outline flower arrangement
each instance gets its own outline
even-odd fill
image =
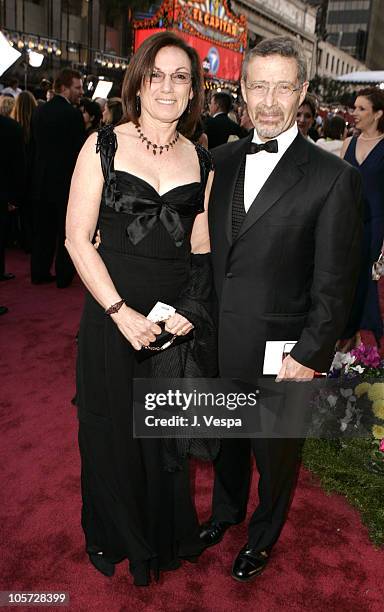
[[[372,425],[372,434],[374,439],[373,444],[378,451],[384,453],[384,382],[367,382],[379,378],[384,379],[384,360],[381,358],[376,346],[368,346],[362,343],[358,347],[353,349],[348,353],[336,353],[329,374],[329,378],[340,378],[346,381],[353,382],[354,379],[363,380],[363,382],[359,382],[353,389],[340,389],[340,393],[348,398],[346,416],[341,422],[341,431],[345,431],[346,427],[354,415],[359,420],[360,412],[356,405],[356,400],[365,396],[372,404],[371,408],[373,415],[379,422]]]
[[[347,353],[336,353],[328,378],[337,380],[328,380],[321,392],[316,405],[319,428],[324,427],[327,432],[335,431],[335,436],[307,438],[303,451],[303,464],[320,478],[321,484],[327,492],[336,492],[345,496],[349,502],[359,510],[363,522],[368,528],[371,539],[378,546],[384,546],[384,513],[382,501],[384,493],[384,363],[376,348],[363,344]],[[365,427],[367,434],[364,438],[360,436]]]
[[[347,407],[345,416],[341,421],[341,431],[345,431],[349,423],[355,418],[358,425],[360,423],[361,411],[357,406],[357,400],[365,396],[371,403],[372,412],[377,421],[372,425],[373,445],[374,454],[378,460],[377,451],[384,454],[384,382],[367,382],[379,378],[384,379],[384,361],[381,357],[376,346],[369,346],[362,343],[357,347],[346,353],[336,352],[329,374],[329,378],[340,378],[346,382],[352,383],[356,378],[356,386],[346,389],[339,388],[341,395],[347,399]]]

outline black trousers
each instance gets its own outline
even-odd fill
[[[213,495],[213,507],[212,516],[214,520],[232,523],[241,522],[246,517],[251,471],[251,449],[255,457],[256,465],[260,476],[258,489],[259,497],[259,504],[253,513],[248,528],[248,544],[259,551],[273,546],[277,540],[284,524],[297,479],[303,440],[294,438],[286,439],[222,439],[220,453],[215,463],[215,479]]]
[[[34,210],[34,221],[33,240],[31,258],[31,278],[32,282],[38,282],[47,278],[50,274],[51,267],[55,259],[55,266],[56,282],[59,287],[64,287],[70,284],[75,274],[75,269],[64,245],[65,239],[65,224],[67,205],[67,201],[55,201],[42,199],[35,203]]]

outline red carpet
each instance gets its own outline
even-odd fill
[[[246,538],[244,525],[231,529],[221,544],[205,552],[197,565],[184,564],[180,571],[163,574],[160,583],[147,588],[132,587],[126,563],[119,564],[114,579],[103,578],[87,561],[80,524],[79,464],[76,415],[70,401],[74,393],[75,338],[82,304],[82,289],[78,279],[70,289],[59,290],[52,286],[33,287],[29,282],[27,257],[17,252],[10,252],[7,269],[17,274],[17,280],[0,283],[0,304],[9,306],[10,312],[0,318],[1,356],[1,439],[2,501],[0,506],[1,544],[0,590],[47,591],[67,591],[70,596],[70,611],[84,611],[213,612],[232,612],[238,609],[264,612],[293,611],[381,612],[384,608],[384,588],[383,583],[384,551],[375,549],[371,543],[357,513],[340,496],[326,496],[309,473],[302,471],[297,491],[288,520],[266,572],[253,582],[245,585],[236,582],[229,576],[232,560]],[[206,465],[198,465],[196,472],[197,503],[202,520],[209,515],[212,470]],[[255,505],[256,491],[254,481],[250,507]]]

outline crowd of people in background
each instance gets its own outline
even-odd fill
[[[33,91],[22,91],[16,78],[10,79],[0,92],[0,128],[4,176],[0,196],[0,280],[11,280],[15,275],[6,269],[5,246],[17,245],[31,255],[31,282],[35,284],[56,283],[57,287],[64,288],[71,284],[75,272],[64,246],[66,208],[72,174],[78,153],[87,137],[104,125],[118,125],[123,115],[122,98],[116,97],[92,99],[84,94],[81,73],[70,69],[63,69],[52,82],[44,78]],[[315,95],[307,94],[297,113],[297,125],[304,138],[333,154],[342,156],[343,143],[350,137],[357,137],[361,131],[355,124],[355,110],[339,106],[321,104]],[[220,90],[206,97],[205,108],[192,139],[210,149],[230,141],[245,137],[253,127],[243,100]],[[384,92],[379,92],[379,109],[384,107]],[[376,323],[375,333],[379,340],[381,334]],[[7,307],[1,306],[0,314],[7,312]],[[50,273],[54,264],[55,274]]]

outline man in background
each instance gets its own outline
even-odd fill
[[[35,146],[33,197],[36,203],[34,218],[34,235],[31,260],[31,283],[38,284],[52,282],[55,278],[50,272],[51,266],[55,257],[56,282],[58,288],[65,288],[72,282],[75,272],[73,265],[64,246],[65,234],[65,220],[71,179],[77,157],[85,138],[85,129],[82,114],[77,107],[83,94],[81,74],[77,71],[70,69],[63,69],[52,84],[56,95],[49,102],[37,108],[32,124],[32,135]]]
[[[10,95],[14,97],[15,99],[20,94],[22,90],[19,87],[19,82],[17,78],[11,78],[8,86],[4,88],[1,92],[2,95]]]
[[[208,138],[208,147],[211,149],[223,144],[227,143],[230,136],[234,136],[241,138],[247,135],[247,131],[242,128],[228,117],[232,105],[230,95],[223,92],[212,94],[209,106],[209,110],[210,116],[205,119],[204,131]]]

